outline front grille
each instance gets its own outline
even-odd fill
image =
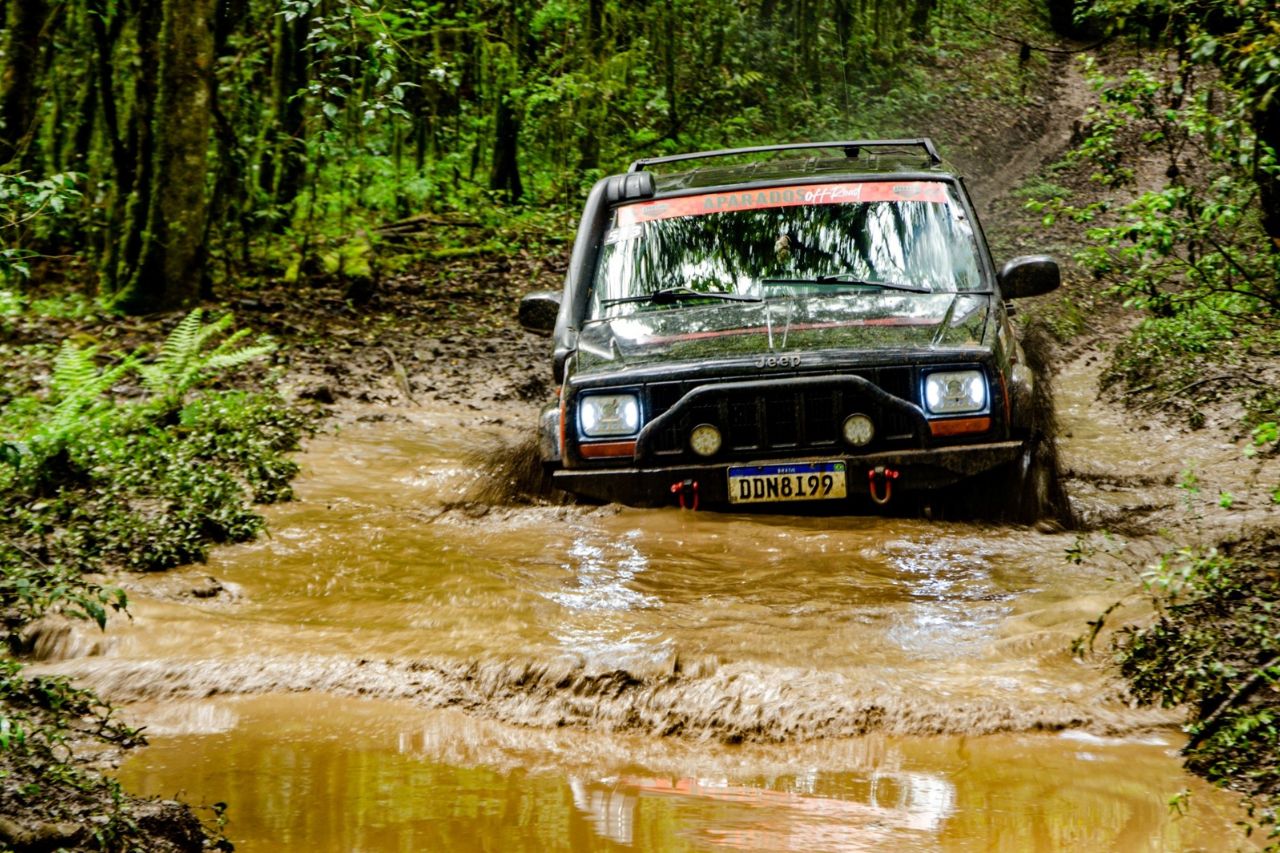
[[[723,438],[723,454],[744,457],[768,452],[823,453],[845,448],[840,431],[846,416],[859,411],[872,417],[878,433],[867,451],[913,443],[916,439],[914,422],[909,412],[883,402],[872,394],[851,384],[812,382],[792,386],[782,381],[767,388],[756,387],[737,389],[728,381],[718,390],[681,405],[684,396],[698,386],[694,383],[658,383],[648,386],[649,420],[680,406],[650,441],[650,452],[663,458],[687,454],[687,438],[696,425],[707,422],[720,428]],[[857,375],[906,402],[913,402],[911,368],[887,368],[862,372]]]

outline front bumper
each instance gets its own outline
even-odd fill
[[[688,480],[696,482],[701,502],[705,504],[728,504],[728,468],[747,464],[784,464],[789,462],[844,461],[848,472],[848,502],[870,497],[868,472],[881,467],[897,471],[899,475],[894,487],[899,492],[929,492],[947,487],[1015,460],[1025,448],[1020,440],[922,450],[891,451],[857,456],[827,456],[790,459],[762,459],[757,463],[723,463],[643,467],[621,467],[602,469],[561,469],[554,472],[553,481],[557,488],[591,500],[649,506],[673,503],[672,486]],[[816,503],[829,505],[838,501]]]

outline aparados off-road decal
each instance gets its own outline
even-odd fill
[[[943,204],[949,200],[944,183],[927,181],[897,182],[876,181],[802,185],[693,195],[625,205],[617,210],[617,227],[670,218],[701,215],[729,211],[800,206],[867,202],[912,201]]]

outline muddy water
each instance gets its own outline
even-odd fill
[[[241,850],[664,850],[1003,850],[1154,851],[1230,849],[1235,811],[1205,786],[1191,781],[1193,814],[1171,818],[1166,800],[1183,788],[1167,735],[1111,739],[1082,734],[912,738],[868,737],[777,746],[726,747],[638,737],[606,737],[584,731],[510,728],[455,711],[422,712],[404,704],[307,696],[262,696],[138,708],[152,718],[154,745],[127,765],[120,775],[130,788],[202,802],[228,801],[232,832]]]
[[[272,538],[219,552],[208,566],[138,582],[131,624],[115,625],[105,655],[49,664],[132,706],[136,721],[152,726],[153,745],[121,769],[129,785],[149,792],[231,802],[240,850],[550,849],[595,847],[795,849],[1215,849],[1235,818],[1230,799],[1204,790],[1178,770],[1170,713],[1129,708],[1099,671],[1071,659],[1067,645],[1118,592],[1107,571],[1066,561],[1071,536],[899,520],[763,517],[602,508],[454,506],[474,485],[464,459],[476,438],[425,417],[413,422],[357,426],[313,442],[298,502],[272,510]],[[1165,802],[1185,786],[1196,787],[1192,817],[1175,820]],[[225,587],[215,598],[184,595],[208,573]]]

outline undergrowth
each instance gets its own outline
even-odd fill
[[[1165,558],[1149,577],[1158,615],[1148,626],[1127,625],[1114,636],[1113,648],[1121,670],[1137,700],[1169,706],[1186,705],[1192,711],[1185,754],[1188,769],[1249,796],[1250,830],[1264,832],[1272,850],[1280,850],[1280,568],[1280,539],[1274,537],[1230,544],[1205,552],[1187,549]]]
[[[161,345],[123,352],[63,341],[43,391],[10,400],[0,411],[0,624],[11,657],[26,651],[29,624],[49,614],[88,620],[105,629],[110,612],[127,609],[125,593],[94,578],[114,570],[157,570],[204,558],[211,544],[250,540],[263,529],[264,520],[252,505],[289,499],[297,464],[286,454],[296,449],[306,422],[302,414],[284,403],[269,375],[254,391],[225,387],[229,374],[269,355],[275,347],[265,339],[249,343],[247,330],[232,331],[230,314],[206,323],[199,308],[185,317]],[[12,657],[0,660],[0,815],[34,820],[55,836],[47,848],[122,850],[151,849],[157,834],[176,833],[172,849],[203,849],[204,833],[187,811],[167,815],[152,828],[140,827],[138,806],[114,781],[84,769],[72,748],[81,739],[124,749],[142,741],[138,734],[115,721],[97,697],[57,680],[27,677]]]
[[[1249,132],[1241,101],[1219,76],[1190,62],[1146,65],[1107,75],[1090,58],[1084,72],[1099,96],[1081,127],[1081,141],[1056,168],[1057,176],[1086,174],[1095,189],[1076,198],[1049,183],[1025,188],[1026,206],[1050,226],[1060,220],[1085,229],[1090,243],[1075,259],[1105,287],[1105,292],[1140,317],[1132,333],[1112,349],[1102,376],[1102,386],[1124,394],[1128,402],[1178,413],[1194,428],[1203,424],[1202,402],[1229,396],[1248,406],[1254,424],[1277,420],[1280,412],[1268,378],[1257,371],[1280,346],[1280,252],[1268,251],[1256,175],[1278,170],[1274,153]]]
[[[230,315],[205,324],[198,309],[186,317],[155,352],[105,353],[65,341],[56,357],[46,393],[14,399],[0,411],[0,434],[4,450],[0,473],[0,566],[5,574],[0,603],[19,622],[38,616],[51,605],[30,589],[67,590],[70,604],[101,622],[101,607],[120,603],[105,591],[73,582],[79,574],[113,568],[154,570],[203,559],[210,544],[250,540],[261,531],[264,520],[251,505],[290,498],[289,482],[298,468],[286,454],[296,448],[304,417],[285,405],[269,384],[259,392],[208,387],[229,372],[272,352],[268,341],[244,344],[245,331],[229,333]]]
[[[21,828],[6,822],[0,829],[0,848],[28,850],[91,850],[153,853],[231,848],[220,837],[209,837],[196,816],[176,803],[153,801],[140,805],[128,797],[116,780],[93,771],[75,759],[75,750],[83,743],[93,742],[96,750],[128,749],[146,742],[141,732],[121,722],[93,692],[73,687],[64,677],[26,677],[17,661],[0,659],[0,816],[24,815]]]

